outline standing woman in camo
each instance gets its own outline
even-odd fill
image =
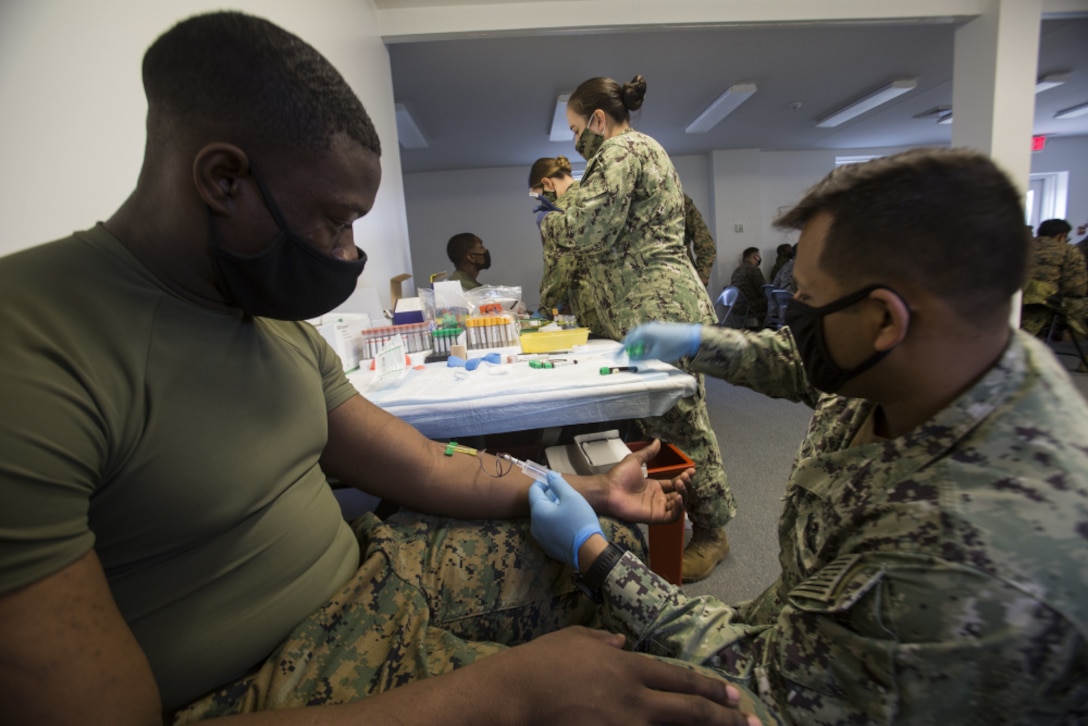
[[[713,305],[689,258],[684,243],[684,198],[680,180],[667,154],[655,140],[630,127],[630,111],[640,109],[647,87],[642,75],[623,85],[609,78],[593,78],[581,83],[568,100],[567,117],[579,153],[588,161],[580,183],[555,200],[556,211],[539,213],[538,221],[544,242],[574,257],[581,270],[601,331],[618,342],[634,326],[649,321],[714,323]],[[673,442],[695,461],[696,473],[689,490],[688,514],[694,525],[694,535],[684,555],[683,580],[695,581],[708,576],[730,549],[723,527],[735,513],[735,503],[726,482],[719,450],[707,413],[702,377],[695,374],[698,380],[697,391],[662,416],[640,421],[644,434]],[[686,358],[678,364],[687,371]]]
[[[563,248],[559,248],[542,239],[543,247],[543,271],[540,291],[541,307],[545,310],[562,308],[567,313],[575,315],[580,326],[588,328],[594,337],[609,337],[600,328],[587,286],[587,282],[583,277],[577,260]],[[545,201],[553,203],[571,189],[577,188],[578,182],[574,179],[570,162],[565,156],[539,158],[531,167],[529,178],[529,192],[544,205]]]

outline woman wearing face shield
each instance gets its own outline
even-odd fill
[[[564,254],[562,249],[543,240],[543,272],[540,291],[541,307],[545,310],[557,309],[575,316],[580,326],[588,328],[595,337],[607,337],[598,320],[590,300],[589,291],[584,289],[588,283],[580,272],[576,258],[571,254]],[[531,167],[528,184],[530,196],[537,198],[543,206],[537,208],[543,210],[554,205],[557,199],[573,188],[577,188],[578,182],[573,178],[571,163],[565,156],[539,158]]]
[[[609,78],[592,78],[582,83],[568,99],[567,118],[575,139],[575,149],[588,161],[580,183],[568,189],[552,203],[556,211],[543,210],[537,218],[546,250],[569,260],[582,277],[585,296],[578,304],[596,313],[599,334],[618,341],[634,326],[649,321],[714,323],[713,305],[689,258],[684,243],[684,198],[680,180],[667,154],[654,139],[630,127],[630,112],[641,108],[647,84],[641,75],[622,85]],[[730,550],[723,527],[735,513],[735,503],[725,479],[720,453],[707,413],[702,379],[699,375],[696,395],[681,400],[667,414],[639,422],[644,434],[673,442],[695,461],[696,473],[689,488],[688,514],[694,525],[694,535],[684,555],[683,576],[685,581],[704,579]],[[542,190],[546,188],[548,176],[541,175]]]

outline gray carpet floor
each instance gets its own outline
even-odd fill
[[[726,528],[732,552],[704,581],[682,585],[688,595],[709,595],[731,604],[755,597],[774,581],[779,573],[777,523],[793,458],[807,428],[812,411],[803,405],[769,398],[719,380],[706,377],[708,407],[724,460],[727,477],[738,504],[737,515]],[[1070,372],[1073,383],[1088,401],[1088,374]],[[1070,355],[1059,355],[1058,359],[1072,372],[1078,360]],[[1055,347],[1060,352],[1073,349],[1067,343]]]

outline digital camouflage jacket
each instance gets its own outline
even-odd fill
[[[731,607],[710,597],[687,597],[626,554],[604,585],[605,624],[630,635],[637,649],[711,666],[757,692],[785,723],[810,724],[1080,724],[1088,717],[1088,406],[1048,350],[1029,336],[1016,332],[1001,360],[955,402],[904,437],[850,446],[875,405],[868,401],[820,394],[808,386],[788,329],[755,333],[707,327],[693,368],[773,396],[806,402],[815,408],[810,428],[796,456],[779,525],[781,575],[756,599]]]

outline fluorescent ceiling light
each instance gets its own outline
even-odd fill
[[[408,149],[428,148],[428,143],[415,121],[403,103],[395,103],[395,112],[398,140],[401,146]]]
[[[938,117],[937,123],[943,125],[948,125],[952,124],[953,120],[953,115],[951,110],[943,114]]]
[[[571,94],[562,94],[558,96],[554,112],[549,136],[549,140],[555,142],[570,142],[573,138],[573,134],[569,126],[566,115],[566,106]]]
[[[1068,74],[1062,73],[1056,73],[1043,76],[1038,79],[1035,89],[1036,94],[1044,91],[1052,89],[1065,83],[1068,78]]]
[[[913,79],[901,79],[894,82],[837,111],[818,122],[817,126],[823,128],[835,127],[853,118],[869,111],[891,100],[916,88],[918,83]]]
[[[714,101],[692,122],[685,129],[685,133],[691,134],[707,132],[715,126],[756,92],[757,86],[752,83],[739,83],[731,86]]]
[[[1055,119],[1067,119],[1082,116],[1088,114],[1088,102],[1057,111],[1054,116]]]

